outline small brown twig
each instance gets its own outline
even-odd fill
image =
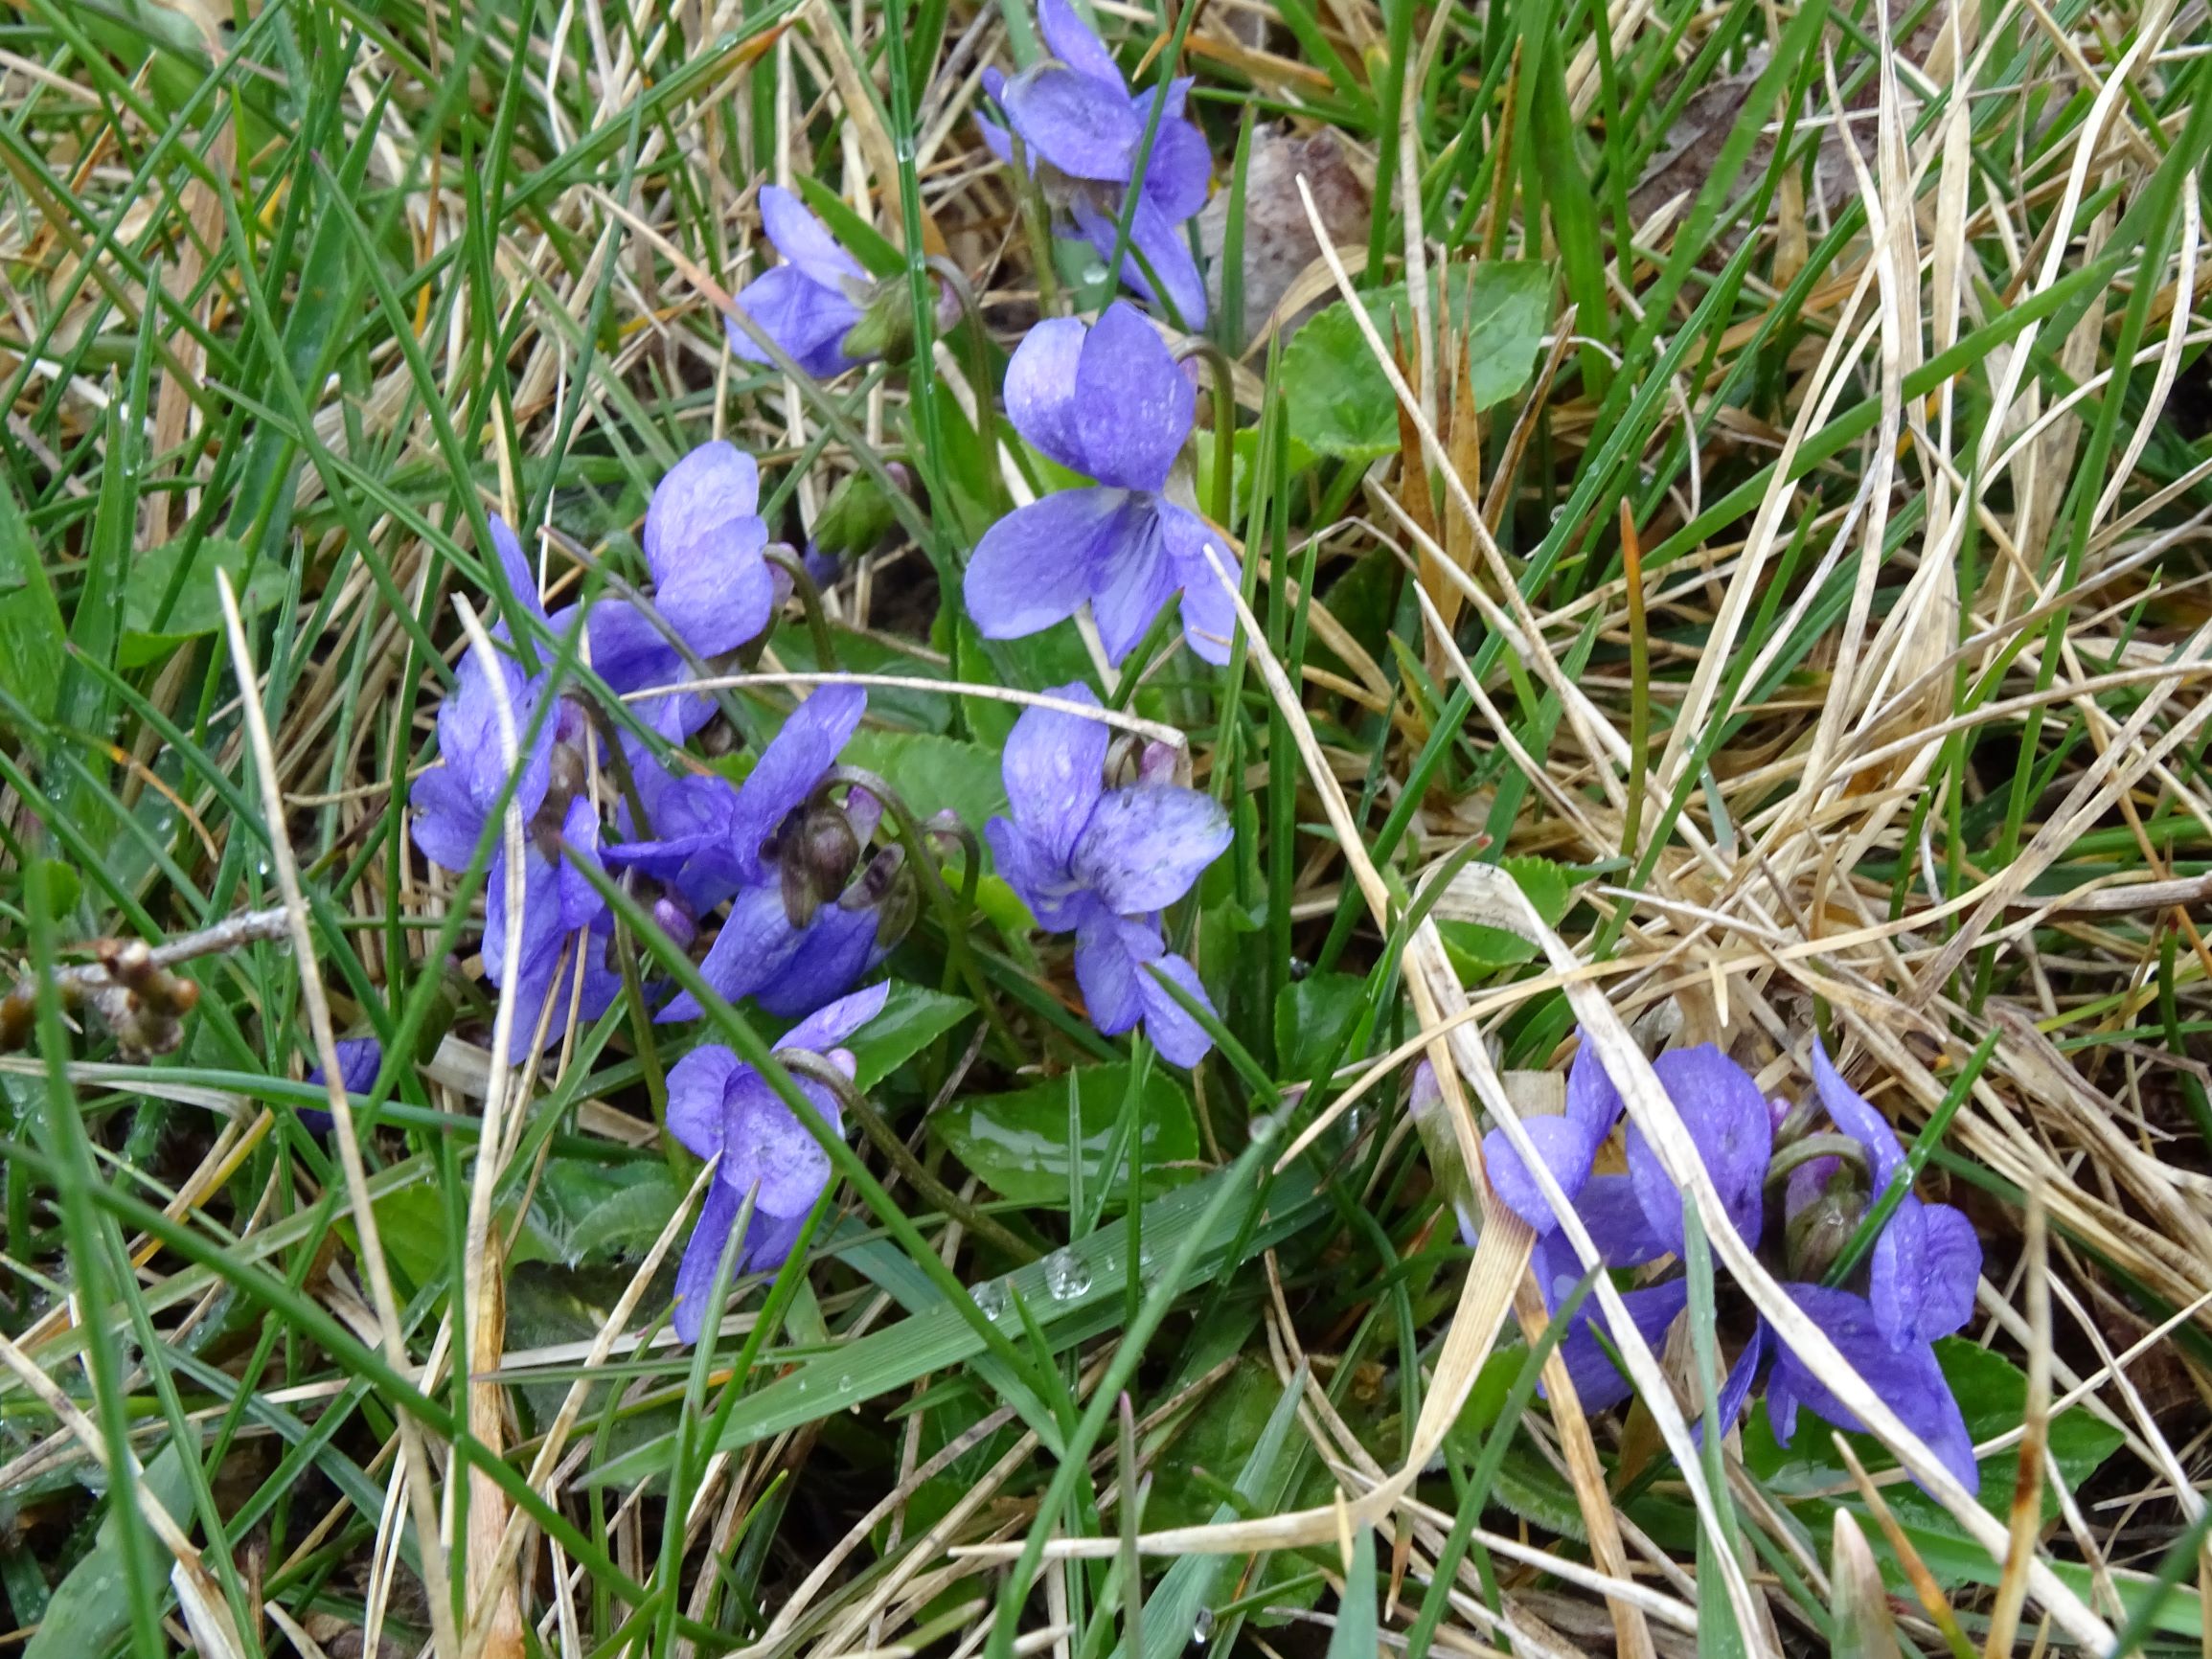
[[[96,961],[59,970],[55,978],[64,1012],[91,1011],[115,1036],[124,1058],[137,1060],[174,1051],[182,1037],[182,1020],[195,1007],[201,990],[196,983],[170,971],[175,965],[246,944],[284,937],[288,929],[285,911],[279,908],[239,913],[204,929],[151,945],[137,940],[100,939],[88,945]],[[25,977],[0,1002],[0,1053],[28,1046],[34,1027],[36,987]]]

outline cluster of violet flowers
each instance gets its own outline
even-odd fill
[[[1198,514],[1187,472],[1177,466],[1193,427],[1197,400],[1192,377],[1144,313],[1116,300],[1094,322],[1048,317],[1027,332],[1007,367],[1005,411],[1019,435],[1048,459],[1095,482],[1089,487],[1054,491],[1004,517],[976,544],[962,585],[968,613],[987,640],[1033,635],[1088,608],[1107,663],[1119,669],[1170,602],[1179,599],[1184,641],[1203,662],[1227,663],[1237,617],[1227,590],[1241,571],[1224,536]],[[1212,163],[1202,133],[1182,114],[1190,80],[1172,80],[1155,118],[1156,88],[1131,94],[1109,51],[1065,0],[1038,0],[1039,30],[1052,56],[1010,79],[992,69],[983,83],[1005,121],[981,120],[985,141],[1003,161],[1022,161],[1036,186],[1104,260],[1112,258],[1125,211],[1130,223],[1121,281],[1190,329],[1205,323],[1205,289],[1184,228],[1207,199]],[[764,229],[784,261],[741,288],[734,305],[806,372],[825,379],[906,344],[912,333],[883,320],[903,299],[902,284],[871,284],[861,264],[789,191],[767,185],[760,193]],[[764,364],[768,354],[733,319],[727,332],[739,357]]]
[[[795,1080],[831,1133],[844,1132],[836,1079],[855,1076],[848,1043],[885,1007],[887,984],[861,986],[910,928],[919,906],[905,842],[888,833],[887,802],[837,765],[867,707],[859,687],[826,684],[799,703],[738,784],[685,751],[717,716],[717,700],[696,678],[748,663],[792,593],[784,559],[771,557],[753,458],[718,441],[687,454],[655,488],[642,531],[650,605],[618,597],[548,614],[517,536],[493,518],[490,541],[540,667],[528,670],[506,625],[463,659],[437,720],[439,761],[411,789],[414,843],[432,863],[459,875],[486,856],[483,968],[511,1008],[507,1063],[518,1064],[610,1008],[622,989],[605,885],[622,881],[675,946],[688,951],[711,929],[696,970],[718,996],[792,1022],[779,1052],[811,1057]],[[1053,317],[1033,328],[1011,357],[1003,394],[1011,423],[1042,456],[1093,481],[1022,505],[985,533],[968,559],[963,602],[984,638],[1017,639],[1087,611],[1106,664],[1118,669],[1178,599],[1184,642],[1207,664],[1229,660],[1239,566],[1224,537],[1199,515],[1181,458],[1195,420],[1195,383],[1152,321],[1116,300],[1092,323]],[[1107,1035],[1139,1028],[1170,1062],[1194,1066],[1209,1051],[1210,1002],[1194,964],[1169,948],[1164,917],[1230,843],[1221,805],[1181,782],[1178,751],[1119,739],[1094,691],[1078,683],[1054,689],[1018,717],[1002,758],[1009,812],[984,827],[997,867],[1044,932],[1073,936],[1073,971],[1090,1020]],[[1187,80],[1132,95],[1107,49],[1063,0],[1041,0],[1039,25],[1053,58],[986,86],[1004,122],[984,120],[986,141],[1104,261],[1127,240],[1122,281],[1186,327],[1203,324],[1206,299],[1185,227],[1206,198],[1212,167],[1202,135],[1183,115]],[[832,1178],[829,1155],[761,1074],[722,1044],[702,1042],[669,1072],[669,1131],[716,1170],[678,1273],[675,1330],[696,1341],[725,1254],[740,1273],[774,1270],[787,1260]],[[824,379],[912,349],[904,279],[878,283],[795,194],[769,185],[759,195],[764,230],[783,261],[741,289],[726,332],[740,359],[766,364],[763,335],[806,375]],[[549,654],[587,660],[594,684],[629,704],[658,742],[647,740],[543,665]],[[524,821],[520,949],[509,963],[505,801]],[[348,1087],[370,1087],[382,1058],[372,1041],[340,1050]],[[697,1020],[706,1011],[689,992],[655,987],[656,1022]],[[829,549],[809,546],[809,574],[827,577]]]
[[[1971,1491],[1979,1486],[1972,1438],[1931,1344],[1962,1328],[1971,1316],[1983,1256],[1976,1234],[1962,1211],[1905,1193],[1845,1286],[1820,1283],[1906,1160],[1899,1139],[1882,1114],[1846,1082],[1815,1041],[1813,1097],[1795,1104],[1764,1097],[1749,1074],[1711,1043],[1661,1054],[1653,1068],[1688,1131],[1739,1238],[1776,1264],[1784,1291],[1824,1332],[1863,1379]],[[1530,1141],[1584,1224],[1608,1269],[1653,1268],[1683,1253],[1683,1195],[1638,1125],[1627,1125],[1624,1172],[1596,1173],[1597,1155],[1625,1117],[1624,1102],[1591,1045],[1584,1043],[1568,1073],[1564,1112],[1522,1120]],[[1790,1444],[1800,1408],[1847,1432],[1865,1426],[1791,1346],[1761,1318],[1724,1377],[1716,1405],[1719,1422],[1732,1424],[1764,1371],[1768,1417],[1778,1443]],[[1538,1233],[1531,1266],[1550,1310],[1556,1310],[1580,1278],[1579,1261],[1539,1183],[1502,1129],[1493,1128],[1482,1143],[1486,1171],[1496,1195]],[[1594,1301],[1585,1303],[1562,1339],[1560,1350],[1583,1407],[1598,1411],[1628,1399],[1631,1386],[1599,1338],[1611,1329]],[[1628,1316],[1654,1346],[1688,1305],[1688,1283],[1678,1273],[1621,1293]],[[1437,1083],[1424,1065],[1415,1077],[1416,1112],[1432,1102]],[[1813,1132],[1824,1114],[1834,1132]]]

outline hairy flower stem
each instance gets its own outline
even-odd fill
[[[57,971],[53,980],[64,1012],[91,1011],[110,1030],[126,1058],[139,1059],[173,1051],[181,1040],[183,1017],[195,1007],[201,990],[197,984],[168,971],[174,966],[198,957],[285,937],[289,929],[285,909],[242,912],[209,927],[158,944],[103,938],[91,943],[96,962]],[[38,987],[27,977],[0,1000],[0,1053],[27,1047],[34,1037]]]
[[[806,568],[803,560],[782,544],[772,544],[764,551],[764,557],[789,576],[804,611],[821,670],[833,672],[839,666],[821,590]]]
[[[1206,363],[1210,375],[1214,401],[1214,471],[1211,514],[1216,528],[1227,535],[1234,506],[1233,491],[1237,414],[1233,366],[1225,352],[1211,340],[1194,337],[1174,352],[1178,361],[1196,356]]]
[[[1017,182],[1016,190],[1037,279],[1039,315],[1049,317],[1065,314],[1054,259],[1050,221],[1050,211],[1021,138],[1015,133],[1012,138],[1013,170]]]
[[[1782,1183],[1798,1168],[1824,1157],[1836,1157],[1851,1165],[1864,1176],[1870,1171],[1865,1149],[1857,1140],[1842,1134],[1823,1133],[1806,1136],[1776,1151],[1767,1171],[1765,1184],[1769,1188]]]
[[[883,1154],[924,1200],[972,1234],[1023,1264],[1038,1260],[1038,1252],[994,1217],[959,1197],[923,1165],[913,1151],[874,1108],[863,1093],[833,1062],[806,1049],[776,1050],[776,1057],[790,1073],[819,1082],[837,1096],[842,1112],[859,1125],[870,1143]]]
[[[927,261],[928,267],[955,296],[969,329],[971,352],[971,387],[979,406],[978,430],[983,431],[988,425],[988,407],[992,377],[990,354],[990,339],[980,304],[965,273],[947,257],[934,256]]]

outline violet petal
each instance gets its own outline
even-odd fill
[[[1127,84],[1108,50],[1065,0],[1038,0],[1038,11],[1040,33],[1052,55],[1072,69],[1127,97]]]
[[[1072,68],[1050,62],[1032,67],[1004,83],[998,99],[1014,130],[1034,155],[1072,178],[1119,183],[1129,177],[1131,148],[1141,138],[1141,126],[1131,112],[1127,96]]]
[[[666,1079],[668,1129],[686,1148],[704,1160],[720,1152],[726,1091],[731,1078],[743,1066],[732,1050],[720,1044],[706,1044],[683,1056],[670,1070]]]
[[[1161,1056],[1174,1065],[1194,1067],[1212,1048],[1212,1039],[1203,1027],[1152,977],[1155,970],[1174,982],[1211,1013],[1213,1007],[1194,966],[1178,954],[1165,953],[1138,973],[1137,987],[1144,1009],[1143,1023],[1147,1034]]]
[[[1482,1142],[1484,1165],[1493,1189],[1513,1212],[1539,1233],[1549,1232],[1558,1225],[1553,1208],[1519,1152],[1501,1126],[1488,1131]],[[1567,1198],[1572,1201],[1587,1180],[1595,1146],[1583,1126],[1561,1115],[1539,1115],[1523,1118],[1522,1127]]]
[[[1049,318],[1036,324],[1024,337],[1009,362],[1004,380],[1004,398],[1008,414],[1018,432],[1046,456],[1076,472],[1090,473],[1075,420],[1077,374],[1088,328],[1076,318]]]
[[[679,1340],[688,1345],[698,1341],[707,1324],[708,1310],[705,1305],[742,1203],[741,1194],[718,1179],[711,1182],[677,1272],[673,1324]]]
[[[826,1053],[841,1044],[880,1012],[887,1001],[890,986],[887,980],[829,1004],[808,1016],[782,1038],[777,1047]]]
[[[1099,910],[1086,916],[1077,930],[1074,967],[1092,1025],[1105,1035],[1115,1035],[1133,1028],[1144,1015],[1144,1003],[1137,980],[1142,968],[1130,948],[1130,928],[1120,919]],[[1156,960],[1161,950],[1155,934],[1151,937],[1152,960]],[[1135,929],[1143,945],[1143,927]]]
[[[803,205],[794,193],[779,186],[766,185],[760,192],[760,207],[764,232],[783,258],[815,284],[835,291],[845,278],[866,279],[867,272],[838,242],[818,217]]]
[[[1083,453],[1095,476],[1103,483],[1147,491],[1160,489],[1190,430],[1196,409],[1196,390],[1151,324],[1127,301],[1114,301],[1090,329],[1078,365],[1076,420]]]
[[[985,639],[1011,639],[1037,633],[1071,616],[1092,594],[1098,569],[1118,539],[1132,498],[1125,490],[1080,488],[1050,494],[1001,518],[989,529],[975,547],[963,580],[963,595],[969,616]]]
[[[724,1104],[719,1179],[740,1193],[754,1191],[758,1211],[783,1216],[806,1214],[819,1197],[831,1179],[832,1168],[827,1152],[758,1074],[746,1067],[733,1078]],[[833,1129],[840,1126],[832,1099],[813,1099],[818,1110],[828,1102],[826,1116]]]
[[[1035,842],[1045,858],[1064,869],[1104,793],[1104,773],[1113,732],[1105,722],[1051,708],[1031,706],[1017,718],[1003,750],[1002,773],[1014,822]],[[1050,689],[1046,695],[1095,708],[1100,702],[1088,686],[1076,682]]]
[[[833,378],[855,365],[841,349],[842,341],[860,318],[860,310],[843,292],[812,283],[795,266],[782,264],[751,282],[735,297],[734,304],[785,351],[806,374],[821,381]],[[766,352],[734,321],[724,318],[724,331],[734,353],[742,361],[764,365],[770,362]]]
[[[1966,1422],[1930,1345],[1919,1341],[1903,1350],[1893,1349],[1878,1329],[1872,1307],[1865,1300],[1847,1292],[1807,1284],[1788,1284],[1783,1288],[1816,1325],[1864,1381],[1971,1491],[1978,1489],[1978,1469]],[[1769,1382],[1769,1410],[1778,1442],[1786,1445],[1793,1425],[1773,1412],[1773,1397],[1778,1386],[1791,1416],[1799,1403],[1846,1432],[1863,1432],[1864,1426],[1785,1340],[1779,1344],[1773,1381]]]
[[[1108,908],[1126,917],[1155,912],[1184,897],[1202,871],[1225,851],[1234,837],[1225,809],[1209,794],[1182,787],[1135,785],[1107,792],[1094,808],[1074,852],[1070,866],[1077,879],[1096,892]]]

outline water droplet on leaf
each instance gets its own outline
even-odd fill
[[[1088,1264],[1071,1251],[1064,1248],[1054,1252],[1045,1259],[1044,1269],[1047,1289],[1055,1302],[1066,1302],[1082,1297],[1089,1290],[1093,1277]]]
[[[1211,1640],[1215,1627],[1215,1614],[1210,1607],[1200,1606],[1195,1618],[1191,1640],[1194,1644],[1204,1645]]]
[[[994,1321],[1007,1312],[1010,1305],[1009,1291],[1004,1281],[995,1279],[979,1283],[971,1287],[969,1294],[977,1308],[987,1317]]]

